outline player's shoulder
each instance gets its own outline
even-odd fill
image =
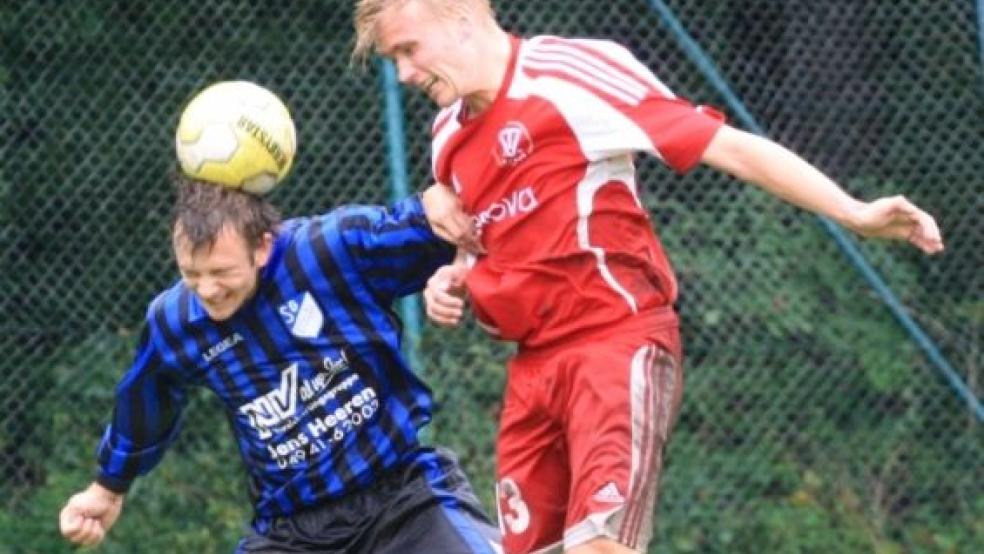
[[[178,280],[168,288],[160,291],[148,305],[146,312],[146,321],[152,332],[159,332],[162,324],[172,328],[178,328],[190,320],[193,315],[191,292],[182,280]]]
[[[573,37],[543,34],[530,37],[524,39],[523,43],[526,48],[540,49],[553,48],[586,48],[602,50],[627,50],[625,46],[615,40],[589,37]]]
[[[353,227],[362,227],[375,216],[378,207],[373,205],[354,203],[347,203],[335,207],[331,210],[308,220],[307,225],[311,227],[316,227],[320,233],[336,234]]]
[[[586,101],[580,91],[588,92],[591,97],[610,103],[637,105],[649,94],[672,97],[672,92],[625,46],[612,40],[588,38],[573,38],[542,35],[526,39],[518,60],[520,79],[514,79],[514,85],[527,94],[537,94],[565,104],[580,105],[590,110],[594,104]]]
[[[168,309],[173,306],[182,295],[187,288],[181,280],[178,280],[169,287],[159,292],[149,304],[147,314],[152,315]]]
[[[349,205],[343,205],[320,214],[293,218],[284,221],[278,231],[271,263],[276,263],[280,260],[293,256],[302,259],[307,259],[307,254],[298,256],[297,253],[312,252],[322,252],[326,247],[331,250],[331,245],[338,241],[349,209]]]
[[[569,60],[580,60],[613,64],[626,63],[631,61],[638,62],[637,58],[624,44],[608,39],[573,37],[567,37],[552,35],[538,35],[524,40],[522,49],[523,61],[528,61],[531,55],[539,58],[556,59],[565,58]]]
[[[278,228],[275,245],[275,250],[279,249],[285,249],[294,247],[299,240],[307,240],[312,230],[320,224],[318,217],[303,216],[288,219],[283,221]]]
[[[351,203],[337,206],[327,212],[311,217],[298,218],[290,221],[289,230],[292,247],[308,244],[314,241],[320,242],[325,241],[329,244],[340,242],[344,243],[350,240],[351,235],[370,231],[375,221],[379,220],[382,207],[376,205]]]

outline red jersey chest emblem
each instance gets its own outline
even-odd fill
[[[508,122],[498,131],[495,145],[493,149],[493,155],[500,166],[514,166],[522,162],[532,154],[534,147],[529,131],[525,125],[521,122],[513,120]]]

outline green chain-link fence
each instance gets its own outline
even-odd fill
[[[320,212],[342,202],[383,202],[390,194],[382,89],[377,65],[364,74],[348,68],[352,10],[348,1],[259,3],[242,0],[77,1],[7,0],[0,7],[0,553],[70,552],[57,535],[56,514],[62,502],[92,477],[95,444],[111,409],[113,384],[127,365],[146,301],[175,277],[167,234],[173,130],[180,108],[193,91],[214,80],[243,77],[267,85],[285,97],[298,122],[300,151],[294,174],[272,198],[289,214]],[[686,401],[668,457],[653,553],[969,553],[984,552],[984,432],[971,407],[954,392],[812,217],[707,169],[680,179],[651,159],[641,162],[644,196],[680,276],[687,365]],[[497,1],[503,25],[520,34],[590,35],[623,41],[679,94],[736,115],[734,101],[719,94],[656,8],[666,6],[702,48],[741,103],[769,135],[794,148],[863,198],[902,191],[937,216],[949,243],[945,255],[929,259],[904,246],[862,243],[861,250],[956,369],[971,395],[981,397],[984,245],[984,72],[974,0],[674,0]],[[183,435],[156,472],[136,484],[102,552],[230,552],[249,513],[241,464],[217,404],[201,393],[188,412]],[[451,333],[424,326],[419,361],[442,403],[431,436],[457,449],[487,505],[492,510],[493,438],[507,350],[470,326]],[[428,121],[435,111],[423,97],[404,97],[411,184],[428,180]]]

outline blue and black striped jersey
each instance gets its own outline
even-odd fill
[[[389,207],[347,206],[322,216],[285,221],[278,232],[270,262],[262,269],[257,293],[228,320],[216,323],[207,316],[197,297],[179,282],[158,296],[149,306],[145,328],[132,365],[117,387],[114,414],[98,449],[99,482],[114,490],[125,491],[134,478],[153,469],[177,435],[188,387],[200,385],[213,390],[221,399],[234,427],[239,449],[254,487],[256,516],[263,518],[284,515],[372,483],[382,471],[397,464],[418,445],[418,430],[431,419],[431,390],[412,373],[400,351],[402,324],[390,306],[397,297],[419,291],[436,268],[453,260],[453,248],[432,234],[418,197],[411,197]]]

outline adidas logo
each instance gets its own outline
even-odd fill
[[[625,502],[624,498],[620,493],[614,482],[609,482],[597,491],[592,498],[598,502],[611,503],[616,503],[620,504]]]

